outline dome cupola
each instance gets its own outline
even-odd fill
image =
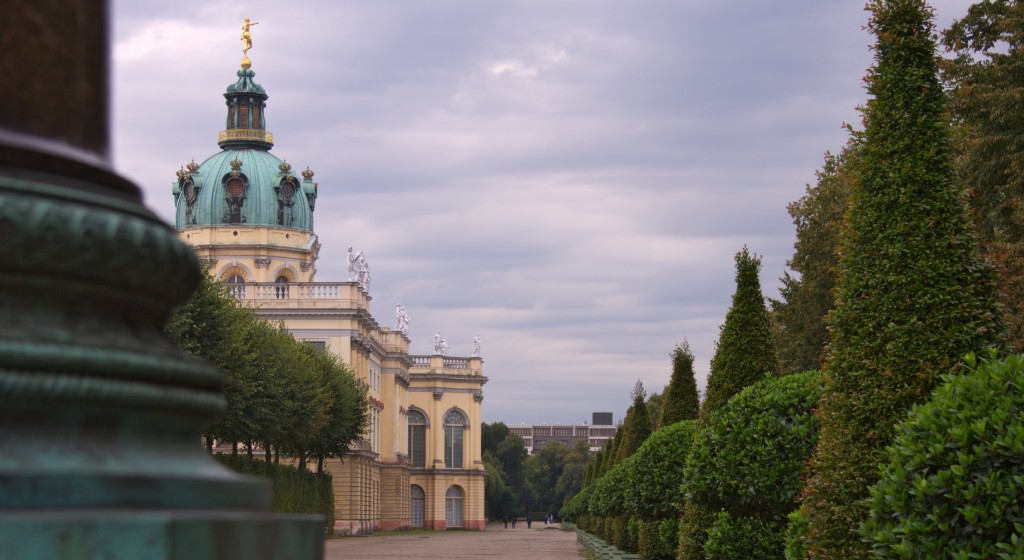
[[[226,128],[219,133],[218,144],[223,148],[249,148],[269,150],[273,145],[273,135],[266,130],[265,109],[268,96],[263,88],[253,80],[255,73],[251,68],[241,68],[237,71],[238,81],[229,86],[224,94],[227,108]]]
[[[266,131],[265,107],[268,96],[264,88],[254,81],[255,74],[246,55],[237,73],[237,81],[229,86],[224,94],[228,111],[225,131],[221,131],[218,140],[221,151],[198,164],[193,161],[179,170],[172,187],[176,208],[176,227],[180,230],[198,227],[227,225],[276,227],[301,230],[312,233],[317,184],[312,181],[313,173],[308,167],[298,177],[289,164],[271,153],[272,135]],[[250,25],[247,20],[243,32]]]

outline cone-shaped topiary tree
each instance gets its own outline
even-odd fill
[[[736,393],[768,375],[774,375],[778,370],[777,356],[772,337],[771,325],[758,275],[761,264],[760,258],[749,253],[746,246],[736,256],[736,290],[733,296],[732,305],[722,326],[713,359],[702,414],[706,415],[725,404]]]
[[[684,339],[683,343],[676,346],[671,355],[673,370],[669,385],[665,390],[660,419],[658,423],[659,427],[670,426],[680,421],[696,419],[698,415],[700,406],[693,366],[694,358],[688,342]]]
[[[620,463],[636,452],[652,433],[652,423],[645,403],[646,392],[641,381],[637,380],[631,395],[633,403],[622,427],[622,438],[616,451],[616,463]]]
[[[868,4],[871,16],[868,28],[876,35],[875,64],[866,77],[871,98],[864,113],[865,131],[859,186],[853,193],[841,244],[837,306],[831,316],[831,355],[826,363],[826,390],[818,411],[822,428],[804,495],[803,513],[808,517],[806,541],[810,558],[867,558],[869,553],[857,530],[867,518],[868,487],[878,479],[877,465],[894,434],[894,426],[914,404],[924,401],[943,375],[958,367],[964,355],[1001,342],[1002,333],[996,309],[991,271],[980,262],[969,227],[964,199],[953,183],[942,88],[937,78],[932,11],[923,0],[874,0]]]

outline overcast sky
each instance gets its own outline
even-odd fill
[[[593,411],[612,411],[617,422],[626,414],[631,387],[640,378],[649,392],[661,392],[672,371],[668,353],[686,337],[695,353],[698,384],[704,388],[718,333],[734,292],[734,256],[745,244],[764,259],[760,278],[765,296],[775,297],[795,236],[785,205],[803,195],[826,151],[840,151],[847,138],[843,123],[861,123],[856,108],[866,100],[862,78],[871,61],[862,1],[784,0],[777,2],[718,0],[557,1],[305,1],[118,0],[114,1],[113,96],[115,166],[143,188],[147,205],[167,221],[174,219],[170,185],[181,165],[217,153],[216,137],[225,119],[223,92],[235,79],[241,56],[240,27],[243,16],[253,19],[252,70],[268,94],[267,127],[274,135],[274,153],[300,169],[311,166],[320,185],[314,226],[322,244],[317,280],[346,281],[346,247],[365,251],[373,275],[372,312],[382,326],[393,327],[396,301],[409,309],[413,353],[431,354],[434,333],[440,329],[455,356],[471,354],[474,333],[481,334],[486,376],[483,420],[515,424],[588,422]],[[966,14],[967,0],[934,2],[940,27]]]

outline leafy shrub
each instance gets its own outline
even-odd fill
[[[808,519],[801,507],[790,513],[784,536],[784,556],[786,560],[806,560],[808,548],[804,538],[807,533],[808,523]]]
[[[782,528],[775,523],[763,521],[754,517],[732,516],[727,511],[721,511],[717,515],[713,524],[708,533],[704,549],[707,560],[773,560],[781,557],[783,549]]]
[[[638,549],[639,533],[639,519],[634,515],[626,515],[626,528],[622,542],[619,546],[620,549],[628,553],[637,553]]]
[[[677,560],[705,560],[704,548],[708,531],[715,521],[715,514],[704,509],[700,505],[688,500],[683,507],[683,511],[678,524]]]
[[[287,465],[268,464],[263,461],[250,459],[244,455],[235,456],[220,454],[213,457],[235,472],[270,479],[273,487],[273,511],[279,513],[298,513],[321,514],[325,516],[325,526],[332,530],[334,525],[334,500],[332,478],[329,473],[319,474],[299,471],[295,468]]]
[[[626,512],[624,497],[625,490],[632,475],[634,461],[630,458],[614,467],[593,484],[593,490],[589,498],[588,512],[593,515],[610,517],[625,514]]]
[[[624,551],[628,548],[629,540],[628,527],[629,517],[625,515],[619,515],[607,518],[606,525],[606,530],[608,533],[608,538],[605,540],[614,546]]]
[[[640,520],[638,524],[639,528],[638,543],[638,554],[646,560],[674,560],[678,538],[678,521],[674,518],[651,521]]]
[[[580,521],[581,517],[586,516],[588,512],[590,496],[594,485],[584,486],[584,488],[569,500],[568,504],[561,509],[559,513],[560,518],[576,522]]]
[[[757,515],[766,520],[787,515],[795,506],[795,499],[802,487],[801,473],[806,461],[813,451],[817,435],[818,422],[811,412],[820,398],[820,372],[807,372],[778,378],[768,378],[742,391],[722,407],[710,415],[694,440],[685,468],[686,489],[694,501],[711,511],[725,509],[734,514]]]
[[[904,558],[1024,558],[1024,405],[1024,356],[1016,355],[999,362],[987,362],[965,375],[946,375],[929,402],[914,408],[897,429],[895,441],[887,449],[888,463],[882,466],[880,480],[871,490],[871,513],[862,533],[870,540],[877,556]]]
[[[678,507],[685,500],[682,491],[683,470],[695,436],[694,420],[685,420],[661,429],[652,434],[634,455],[632,461],[632,475],[627,482],[623,496],[626,509],[646,520],[656,520],[667,516],[678,517]]]

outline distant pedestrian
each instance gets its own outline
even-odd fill
[[[511,520],[513,530],[516,526],[517,518],[517,516],[513,516]]]
[[[509,520],[508,516],[504,516],[503,518],[504,524],[505,529],[507,529]]]
[[[526,520],[528,529],[531,528],[532,522],[532,515],[528,513],[526,516]]]

